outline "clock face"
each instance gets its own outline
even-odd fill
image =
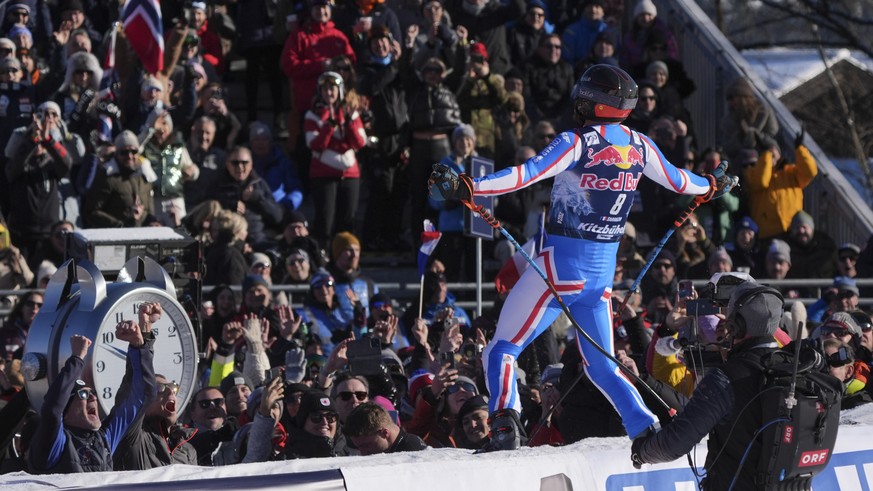
[[[105,416],[114,406],[117,393],[125,372],[128,343],[115,338],[115,329],[118,322],[129,320],[138,321],[138,311],[141,304],[147,302],[159,302],[163,309],[163,316],[151,326],[155,336],[154,349],[154,367],[155,373],[179,384],[177,412],[181,414],[192,393],[196,374],[197,360],[196,344],[190,321],[183,309],[167,294],[158,290],[146,289],[133,291],[123,296],[112,305],[106,313],[92,343],[90,367],[101,410]]]

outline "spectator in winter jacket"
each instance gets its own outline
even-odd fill
[[[462,120],[472,126],[476,133],[476,150],[486,158],[493,158],[496,149],[494,130],[495,123],[493,113],[506,101],[506,93],[503,76],[491,72],[488,54],[483,43],[475,42],[469,46],[470,61],[468,67],[468,73],[457,94],[458,103],[462,110],[461,114]]]
[[[199,50],[204,60],[215,68],[219,73],[223,71],[223,56],[220,37],[213,29],[210,29],[208,15],[206,9],[206,3],[201,1],[195,1],[191,3],[191,26],[196,32],[200,46]]]
[[[371,278],[363,274],[360,267],[361,245],[357,237],[348,232],[341,232],[335,236],[331,244],[332,261],[328,265],[328,270],[335,280],[335,289],[344,318],[355,318],[357,325],[364,325],[358,317],[362,308],[364,319],[369,316],[368,306],[372,297],[380,291]],[[358,331],[355,335],[361,335]]]
[[[532,55],[539,44],[539,39],[545,32],[545,26],[548,8],[546,4],[541,0],[532,0],[527,3],[527,9],[524,15],[507,33],[508,46],[510,55],[510,60],[513,66],[519,66]]]
[[[778,145],[776,138],[779,128],[779,124],[771,108],[759,99],[750,81],[742,77],[737,79],[728,86],[726,93],[728,112],[723,119],[720,125],[724,149],[729,161],[733,162],[741,160],[740,155],[743,150],[754,150],[760,154]],[[759,222],[759,226],[763,226],[762,221],[758,217],[752,216]]]
[[[180,403],[176,397],[179,387],[177,383],[168,380],[163,375],[157,374],[154,379],[158,394],[150,404],[144,407],[130,431],[126,434],[113,458],[114,470],[142,470],[175,464],[197,465],[197,452],[189,442],[196,430],[179,425],[177,409]]]
[[[318,241],[325,242],[338,231],[352,231],[359,198],[361,173],[356,154],[366,143],[366,136],[358,111],[350,109],[345,102],[344,95],[345,85],[341,76],[335,72],[326,72],[318,78],[318,93],[311,108],[306,114],[304,125],[307,145],[312,151],[309,175],[316,213],[312,232]]]
[[[599,35],[608,29],[608,24],[604,21],[605,9],[604,2],[599,0],[585,2],[581,18],[565,28],[561,37],[563,48],[561,55],[563,59],[575,67],[579,63],[589,56]]]
[[[224,209],[240,214],[245,217],[248,227],[248,236],[246,240],[252,245],[266,244],[270,237],[266,229],[279,226],[282,219],[282,207],[274,200],[268,184],[253,170],[253,158],[250,150],[244,147],[237,147],[228,154],[223,171],[219,172],[217,177],[207,198],[218,200]]]
[[[146,159],[139,155],[139,140],[132,132],[126,130],[115,138],[115,156],[105,164],[97,169],[95,179],[83,200],[83,219],[86,226],[95,228],[124,227],[140,227],[148,215],[154,214],[153,187],[146,174],[151,174],[152,179],[156,178]]]
[[[517,21],[525,13],[525,5],[524,0],[512,0],[506,3],[493,0],[451,0],[446,2],[446,9],[451,16],[452,21],[455,25],[464,27],[467,32],[466,36],[458,36],[462,39],[476,40],[484,44],[490,56],[490,65],[493,72],[502,75],[512,68],[506,34],[506,24]]]
[[[303,187],[297,175],[296,167],[285,154],[281,147],[273,142],[272,133],[267,125],[256,120],[249,126],[249,144],[251,148],[254,165],[254,171],[266,181],[272,192],[274,200],[288,210],[294,210],[298,208],[303,200]]]
[[[409,113],[403,81],[406,76],[401,71],[399,60],[402,55],[400,44],[389,36],[388,28],[376,26],[370,30],[368,51],[359,58],[358,72],[358,84],[360,95],[369,98],[369,121],[365,121],[365,129],[378,136],[378,141],[370,144],[364,154],[366,159],[365,168],[368,172],[370,194],[366,213],[363,239],[373,250],[396,250],[404,247],[400,237],[402,229],[402,214],[396,211],[404,208],[408,198],[408,178],[405,164],[409,158]],[[431,4],[441,5],[437,0]]]
[[[745,272],[750,274],[754,277],[762,276],[763,266],[762,261],[760,257],[758,235],[759,230],[757,224],[750,217],[746,216],[736,223],[733,236],[733,240],[728,242],[725,246],[731,258],[735,271]]]
[[[837,261],[836,245],[831,237],[824,232],[815,230],[815,225],[812,217],[806,212],[801,210],[792,218],[788,234],[783,237],[791,248],[791,261],[793,266],[787,277],[792,278],[833,278],[835,274],[835,265]]]
[[[34,251],[38,241],[48,238],[52,225],[60,219],[60,202],[59,181],[68,175],[73,161],[72,156],[65,147],[58,118],[48,119],[34,118],[29,126],[17,129],[8,142],[5,149],[6,163],[4,173],[9,186],[5,191],[10,196],[10,206],[7,221],[12,242],[20,249],[26,259]]]
[[[679,60],[678,46],[675,37],[667,25],[662,19],[657,17],[657,8],[652,0],[639,0],[633,11],[633,23],[630,30],[624,36],[621,47],[619,60],[621,66],[627,69],[631,69],[643,60],[646,43],[653,31],[662,31],[666,39],[667,57],[674,60]]]
[[[459,36],[453,28],[448,15],[445,10],[445,2],[441,0],[429,0],[421,3],[421,21],[413,24],[406,30],[405,43],[405,49],[411,51],[412,66],[417,70],[422,69],[424,64],[431,58],[437,58],[447,65],[454,65],[457,56],[462,53],[463,47],[459,45]]]
[[[422,84],[410,91],[409,98],[410,125],[412,133],[409,168],[409,192],[411,203],[411,220],[410,227],[413,237],[419,237],[423,220],[431,215],[426,212],[427,200],[427,177],[431,171],[433,163],[437,162],[450,153],[451,147],[448,135],[461,122],[460,111],[455,95],[444,83],[447,69],[445,64],[437,58],[432,58],[426,62],[421,71]],[[404,64],[400,70],[410,70],[409,64]]]
[[[187,209],[192,209],[203,201],[209,189],[216,177],[223,168],[227,153],[221,148],[221,144],[216,141],[217,126],[215,120],[208,116],[201,116],[195,120],[186,147],[193,163],[200,169],[200,175],[197,181],[188,181],[184,183],[183,190]]]
[[[457,442],[459,447],[473,449],[477,450],[483,448],[490,440],[490,433],[488,407],[488,400],[486,396],[482,395],[477,395],[465,401],[458,412],[457,421],[460,431],[454,431],[458,437]]]
[[[248,233],[248,225],[246,219],[235,210],[224,209],[210,224],[210,232],[213,242],[204,252],[204,259],[206,270],[203,281],[205,285],[240,284],[245,277],[248,266],[243,253]]]
[[[360,59],[367,56],[369,39],[373,29],[378,28],[385,28],[391,35],[392,39],[401,40],[402,34],[397,16],[392,8],[386,5],[383,0],[356,0],[348,2],[336,9],[333,19],[337,27],[346,35]]]
[[[184,143],[181,132],[174,130],[174,121],[169,111],[155,109],[149,115],[146,121],[145,130],[139,137],[143,147],[143,156],[151,163],[151,167],[157,177],[153,186],[154,211],[157,218],[171,227],[178,227],[187,212],[184,196],[184,181],[196,181],[199,177],[199,168],[192,162]]]
[[[376,403],[365,403],[354,409],[348,417],[344,426],[344,433],[359,451],[363,455],[417,451],[427,448],[427,446],[418,436],[410,434],[396,424],[386,410]]]
[[[569,108],[569,99],[573,85],[575,82],[573,68],[567,61],[561,59],[562,43],[561,38],[556,34],[549,34],[541,37],[540,42],[534,54],[526,63],[522,69],[525,76],[525,86],[529,91],[536,106],[543,118],[554,121],[560,117]]]
[[[155,377],[153,369],[153,338],[145,341],[144,334],[151,333],[150,313],[155,304],[142,304],[139,313],[139,324],[134,321],[123,321],[116,326],[115,338],[130,343],[126,354],[127,368],[116,398],[116,404],[106,419],[100,421],[96,391],[81,380],[91,340],[77,334],[70,337],[71,355],[57,376],[50,385],[41,408],[40,423],[32,439],[29,457],[32,470],[37,473],[66,473],[108,471],[114,470],[112,459],[124,436],[144,407],[149,405],[155,396]]]
[[[351,451],[347,446],[345,437],[339,430],[338,416],[337,411],[327,394],[313,390],[302,395],[300,406],[295,420],[299,429],[291,429],[289,443],[283,451],[287,459],[329,457],[351,455]]]
[[[301,28],[291,33],[285,43],[280,60],[283,71],[292,80],[294,111],[301,116],[309,109],[316,93],[318,79],[332,58],[342,55],[348,56],[354,61],[356,57],[347,37],[331,21],[333,0],[312,0],[309,9],[309,18]]]
[[[197,431],[189,442],[196,450],[199,466],[214,466],[214,456],[221,451],[221,446],[229,446],[238,427],[236,418],[227,416],[225,399],[217,387],[205,387],[196,392],[192,398],[191,419],[194,427]]]
[[[759,224],[761,239],[769,239],[788,231],[791,221],[796,214],[803,209],[803,191],[812,181],[818,173],[816,161],[802,143],[804,134],[801,130],[795,139],[795,162],[791,163],[782,158],[778,146],[773,146],[762,152],[754,165],[744,168],[744,186],[751,217]]]

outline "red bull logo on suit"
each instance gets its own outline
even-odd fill
[[[589,160],[583,167],[590,168],[598,165],[615,166],[625,171],[635,165],[643,167],[643,156],[634,146],[624,146],[610,145],[596,152],[591,148],[588,149],[587,156]]]
[[[629,172],[620,172],[616,178],[611,179],[600,177],[596,174],[592,173],[585,173],[580,175],[580,188],[587,189],[602,191],[610,190],[615,191],[632,191],[636,189],[640,178]]]

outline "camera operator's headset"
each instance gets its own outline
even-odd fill
[[[732,340],[744,338],[747,334],[748,328],[746,321],[739,312],[750,300],[761,295],[772,295],[778,298],[780,302],[784,305],[784,297],[779,291],[771,287],[762,285],[753,288],[743,294],[735,303],[732,312],[730,312],[726,320],[726,328]]]

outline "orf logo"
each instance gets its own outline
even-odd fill
[[[783,443],[789,444],[792,442],[793,438],[794,428],[790,425],[786,425],[783,434]]]
[[[807,467],[823,465],[826,463],[829,452],[829,449],[823,449],[821,450],[817,450],[805,452],[801,454],[798,464],[798,467]]]

